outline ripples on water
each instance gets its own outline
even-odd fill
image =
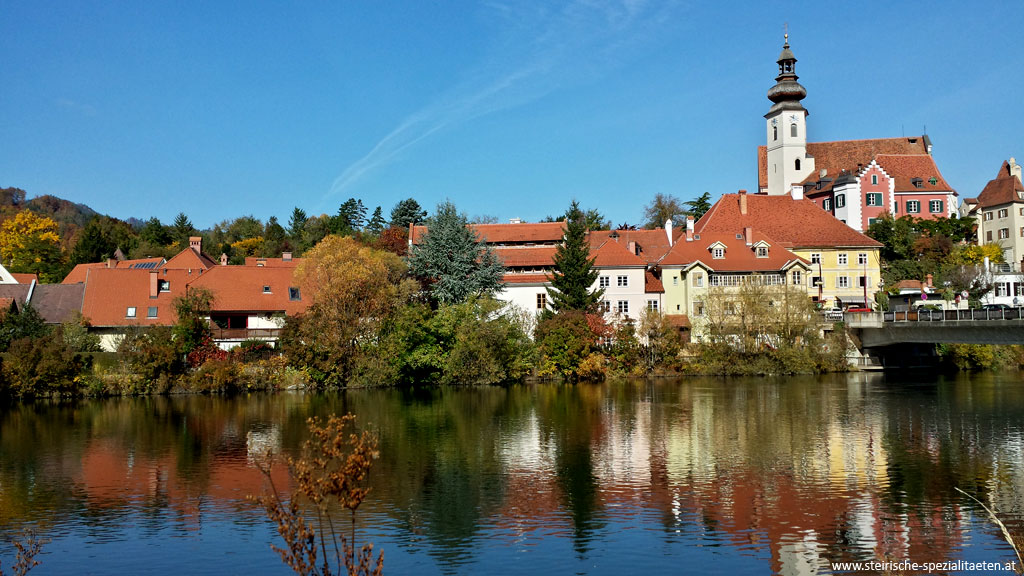
[[[957,485],[989,502],[1016,534],[1024,533],[1024,395],[1017,377],[905,382],[858,375],[827,378],[656,381],[572,386],[545,385],[417,391],[369,390],[330,396],[283,394],[228,399],[195,397],[87,402],[74,406],[20,406],[0,416],[0,557],[10,564],[9,537],[32,525],[50,540],[35,574],[94,573],[288,573],[268,544],[278,540],[261,512],[245,499],[266,485],[254,462],[268,449],[285,456],[298,453],[307,416],[352,411],[380,436],[381,458],[372,470],[373,493],[360,509],[358,533],[385,551],[385,569],[391,573],[577,573],[688,572],[804,574],[829,571],[830,560],[1007,560],[1011,553],[985,515],[952,490]],[[275,485],[288,490],[288,476],[281,465],[275,467]]]

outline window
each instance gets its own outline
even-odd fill
[[[136,318],[136,307],[127,307],[126,313],[126,317],[129,318]]]
[[[266,294],[271,294],[271,287],[268,285],[264,285],[263,288],[263,293]]]
[[[299,287],[289,287],[289,301],[301,301],[301,293]]]
[[[161,292],[170,292],[169,281],[165,280],[158,280],[158,291]]]
[[[831,198],[825,198],[822,202],[822,206],[824,210],[829,211],[833,210],[832,209],[832,202]]]
[[[1021,227],[1020,230],[1020,235],[1023,239],[1024,237],[1024,227]]]
[[[836,280],[836,287],[841,289],[850,287],[849,281],[849,277],[845,276],[839,276]]]
[[[715,247],[713,250],[713,258],[716,259],[720,259],[724,258],[724,249],[721,247]]]
[[[835,196],[835,205],[837,209],[845,207],[845,194],[840,194]]]
[[[837,259],[838,265],[843,266],[848,265],[848,255],[845,253],[841,253],[837,254]]]
[[[998,210],[998,218],[1002,219],[1007,217],[1008,215],[1008,209],[1003,208],[1005,209],[1002,209]]]
[[[158,310],[158,308],[154,306],[150,306],[147,310],[147,318],[157,318]]]
[[[800,159],[795,159],[795,169],[796,171],[800,171],[801,167],[801,164]]]
[[[537,309],[546,309],[546,293],[538,293],[536,299],[536,305]]]
[[[867,193],[866,196],[866,206],[882,206],[882,193]]]
[[[810,256],[810,260],[812,264],[820,264],[821,262],[821,254],[819,253],[811,253]]]
[[[992,231],[987,231],[986,234],[986,241],[988,242],[992,242],[993,240],[993,238]]]
[[[798,135],[798,131],[797,124],[795,123],[791,123],[791,137],[797,137]],[[799,169],[799,160],[797,160],[797,169]]]
[[[929,211],[934,214],[943,212],[944,204],[943,200],[930,200],[929,203]]]
[[[700,288],[704,286],[704,277],[702,272],[695,272],[692,279],[692,283],[694,287]]]
[[[870,276],[858,276],[858,287],[862,288],[871,286],[871,281]]]
[[[679,277],[677,276],[673,276],[672,279],[672,283],[674,286],[678,285],[679,281]]]
[[[878,184],[878,176],[877,174],[873,174],[871,177],[871,184],[876,185]]]
[[[610,277],[608,276],[600,276],[599,279],[599,288],[608,288],[610,285]]]
[[[869,227],[877,222],[878,219],[876,218],[870,218],[869,217],[868,222]]]
[[[912,184],[913,184],[915,188],[923,188],[923,180],[919,178],[913,178],[912,180]]]
[[[937,178],[933,176],[929,179],[929,183],[934,186],[935,184],[936,186],[938,181]]]
[[[703,302],[699,301],[694,301],[692,305],[693,309],[693,316],[704,316],[705,312]]]
[[[814,286],[818,287],[823,286],[822,278],[819,276],[812,276],[812,283],[811,281],[812,286]]]
[[[1004,297],[1009,296],[1009,283],[999,282],[995,283],[996,293],[996,297]]]
[[[1009,229],[1007,228],[1002,228],[998,230],[998,238],[1001,239],[1005,239],[1009,238]]]
[[[778,130],[777,126],[773,126],[773,140],[777,140],[778,138]]]
[[[619,275],[618,277],[617,275],[617,286],[620,287],[627,287],[628,285],[628,276],[623,275]]]
[[[611,311],[612,306],[611,305],[611,301],[607,300],[603,300],[605,301],[602,301],[599,307],[600,311],[607,313]]]
[[[920,213],[920,202],[916,200],[911,200],[906,202],[906,212],[909,214]]]
[[[992,212],[990,211],[984,213],[984,221],[990,221],[992,220],[994,216]]]
[[[657,300],[648,300],[647,303],[647,309],[650,311],[657,312],[659,309],[659,304]]]
[[[798,270],[792,271],[792,283],[794,286],[798,286],[802,285],[802,272]]]
[[[866,253],[858,253],[857,258],[857,264],[862,266],[867,264],[868,262],[868,254]]]
[[[768,256],[768,248],[763,246],[757,248],[757,253],[756,253],[758,258],[767,258]]]
[[[616,307],[616,311],[621,314],[629,314],[629,302],[626,300],[618,300]]]
[[[1019,215],[1024,216],[1024,207],[1020,208],[1019,209]]]
[[[1013,285],[1013,296],[1024,296],[1024,283],[1015,282]]]

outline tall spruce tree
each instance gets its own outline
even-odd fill
[[[413,248],[409,261],[410,272],[415,276],[430,281],[430,297],[441,304],[458,304],[475,295],[491,295],[499,289],[504,267],[497,255],[482,241],[468,224],[467,216],[459,213],[451,202],[444,202],[438,206],[435,215],[427,221],[428,230]]]
[[[564,242],[558,246],[554,258],[554,269],[551,275],[551,286],[547,291],[551,299],[551,306],[555,313],[572,310],[586,312],[594,311],[603,294],[603,290],[590,291],[600,273],[593,267],[594,260],[589,253],[589,244],[587,240],[586,216],[580,209],[577,201],[573,201],[566,215],[566,229]]]
[[[383,216],[381,206],[377,206],[368,222],[366,227],[369,232],[373,234],[379,235],[387,223]]]
[[[408,228],[410,224],[422,222],[428,213],[423,210],[416,200],[412,198],[408,198],[397,203],[391,212],[391,226],[401,228]]]

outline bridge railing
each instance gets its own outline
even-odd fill
[[[1009,308],[987,310],[983,309],[949,310],[942,311],[936,310],[924,310],[883,313],[883,322],[923,322],[964,321],[1013,320],[1019,320],[1024,319],[1021,308]]]

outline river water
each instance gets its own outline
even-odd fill
[[[245,498],[267,486],[255,460],[267,448],[285,456],[298,454],[308,416],[353,412],[361,425],[379,435],[380,455],[371,473],[372,492],[357,514],[359,540],[372,540],[385,555],[385,574],[598,574],[649,573],[832,574],[832,561],[1008,562],[1016,558],[996,526],[978,505],[953,489],[959,487],[991,506],[1019,540],[1024,538],[1024,385],[1019,374],[907,378],[872,374],[774,379],[679,379],[565,386],[550,384],[418,390],[362,390],[326,395],[283,392],[230,398],[187,396],[22,405],[0,411],[0,558],[8,569],[13,558],[11,539],[30,527],[48,541],[32,574],[289,574],[270,546],[278,537],[260,509]],[[278,464],[273,473],[278,487],[289,488],[288,470]]]

